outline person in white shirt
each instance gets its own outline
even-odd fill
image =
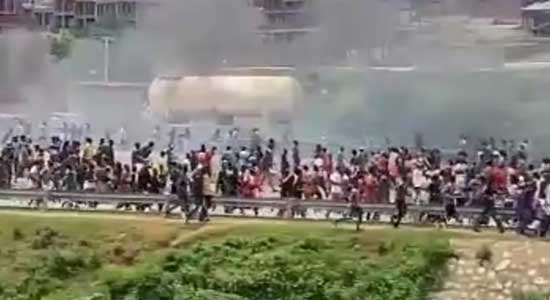
[[[342,189],[343,176],[341,172],[339,170],[335,170],[330,176],[329,178],[330,182],[330,190],[331,198],[334,200],[340,200],[342,197],[343,192]]]
[[[466,187],[466,178],[468,167],[467,163],[463,161],[458,161],[453,167],[452,169],[452,173],[455,179],[455,187],[459,193],[464,191]]]
[[[218,180],[218,177],[221,170],[221,160],[222,162],[221,156],[218,152],[216,147],[211,148],[210,167],[212,176],[212,180],[215,184]]]
[[[127,135],[126,130],[124,126],[122,126],[119,130],[119,141],[120,145],[124,145],[123,146],[127,144]]]
[[[544,197],[538,197],[541,211],[541,217],[539,231],[539,237],[545,237],[547,233],[550,228],[550,184],[547,184],[548,181],[550,181],[550,175],[546,173],[542,182],[546,181],[544,189],[545,193],[541,195],[539,195]]]
[[[421,165],[417,164],[414,168],[413,166],[411,177],[412,175],[412,183],[414,190],[414,201],[417,205],[420,204],[421,196],[422,189],[426,186],[427,180],[426,175],[425,177],[424,171]]]

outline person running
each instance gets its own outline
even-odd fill
[[[529,225],[535,217],[534,203],[536,194],[536,183],[531,180],[526,180],[522,177],[520,177],[520,191],[517,203],[516,204],[516,212],[518,221],[518,225],[516,229],[518,234],[525,235]]]
[[[484,184],[478,187],[480,190],[477,194],[478,199],[476,199],[481,205],[482,211],[480,215],[474,220],[473,225],[473,230],[476,232],[480,232],[480,225],[488,223],[491,218],[494,220],[500,233],[504,233],[504,228],[500,219],[497,215],[495,205],[494,194],[488,186],[486,182]]]
[[[391,222],[394,227],[397,228],[399,227],[401,223],[403,218],[407,213],[407,207],[406,198],[408,193],[406,184],[403,180],[399,178],[396,182],[396,189],[395,204],[396,212],[391,218]]]
[[[364,213],[363,209],[360,205],[359,193],[357,189],[354,189],[349,192],[349,210],[347,214],[341,218],[334,221],[334,226],[337,227],[339,223],[344,221],[355,220],[356,231],[360,231]]]
[[[194,207],[186,212],[186,223],[193,219],[197,212],[199,213],[199,221],[202,221],[205,216],[207,216],[207,211],[205,214],[204,201],[204,178],[203,173],[205,167],[199,166],[191,173],[192,180],[191,189],[194,202]]]

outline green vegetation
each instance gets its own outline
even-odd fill
[[[546,293],[540,292],[526,292],[518,291],[513,293],[513,299],[516,300],[546,300],[550,299],[550,292],[544,292]]]
[[[328,224],[223,220],[204,226],[195,225],[183,226],[179,223],[153,218],[138,218],[122,217],[118,219],[102,215],[53,218],[49,215],[31,214],[1,214],[0,219],[0,241],[2,245],[0,253],[0,299],[53,299],[158,300],[217,299],[232,300],[279,299],[426,299],[429,291],[435,287],[446,260],[452,254],[448,241],[449,234],[442,231],[374,229],[358,233],[350,229],[336,229]]]
[[[55,59],[59,61],[64,59],[68,57],[71,53],[72,47],[75,39],[73,35],[67,31],[62,31],[59,35],[52,38],[50,46],[50,53]]]
[[[48,295],[54,296],[58,293],[67,294],[67,299],[76,299],[71,296],[90,292],[100,279],[101,273],[112,266],[126,266],[140,263],[158,251],[162,251],[179,233],[180,229],[172,224],[160,223],[156,220],[143,219],[137,220],[123,218],[119,220],[97,216],[68,216],[60,218],[47,215],[36,214],[2,213],[0,217],[0,286],[0,299],[41,299]]]
[[[371,258],[362,251],[360,246],[353,247],[354,243],[322,238],[295,238],[287,239],[273,236],[261,238],[231,238],[222,243],[200,243],[188,250],[176,251],[167,256],[160,264],[146,266],[130,273],[117,274],[107,281],[109,298],[113,300],[132,299],[140,300],[153,299],[202,299],[202,295],[214,293],[221,299],[248,299],[252,300],[287,299],[385,299],[425,299],[429,290],[435,282],[436,274],[451,254],[448,244],[440,240],[430,244],[407,244],[402,248],[388,252],[385,257]]]

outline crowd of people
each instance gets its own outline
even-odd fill
[[[518,232],[525,233],[536,226],[540,235],[545,235],[550,225],[550,159],[544,159],[536,166],[529,156],[527,142],[515,144],[504,142],[497,146],[493,140],[481,142],[475,151],[460,149],[448,157],[439,150],[420,147],[389,147],[377,151],[363,148],[346,149],[342,147],[334,151],[320,144],[310,153],[303,153],[299,141],[294,141],[289,145],[280,145],[273,139],[264,140],[255,129],[246,145],[235,146],[205,145],[183,154],[177,153],[171,145],[164,149],[157,149],[154,140],[145,144],[135,143],[129,161],[121,160],[114,141],[104,138],[97,141],[87,138],[82,142],[53,137],[47,146],[38,145],[25,135],[15,136],[3,146],[0,157],[0,188],[25,188],[50,190],[166,194],[177,194],[178,202],[169,204],[164,210],[168,212],[181,205],[189,218],[198,212],[200,220],[207,219],[211,200],[215,196],[258,198],[279,195],[283,198],[314,200],[332,200],[350,203],[354,215],[358,215],[360,204],[395,203],[396,213],[392,219],[393,225],[398,226],[410,203],[444,205],[446,209],[446,219],[458,218],[455,207],[475,205],[483,208],[483,215],[473,223],[476,229],[491,216],[501,230],[502,226],[494,207],[501,206],[517,209]]]

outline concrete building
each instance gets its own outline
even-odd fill
[[[24,15],[28,25],[39,29],[55,31],[59,29],[72,28],[86,29],[89,25],[100,22],[109,25],[119,24],[135,25],[137,20],[137,12],[138,0],[24,0],[25,2],[21,4],[22,9],[14,14],[19,18]],[[17,0],[0,0],[0,4],[4,1],[19,1]],[[0,25],[2,21],[0,12]],[[145,3],[141,0],[140,3]]]
[[[132,0],[76,0],[74,12],[76,23],[75,25],[80,28],[86,28],[89,24],[103,21],[107,23],[112,22],[120,22],[135,25],[137,18],[136,1]]]
[[[25,27],[29,25],[29,21],[22,8],[22,0],[0,0],[0,32],[10,29],[16,28]]]
[[[545,1],[543,2],[535,2],[526,6],[522,7],[522,27],[527,31],[532,34],[536,36],[546,36],[550,35],[550,1]]]
[[[313,0],[250,0],[248,4],[261,10],[264,19],[262,23],[258,28],[258,33],[263,37],[265,42],[279,42],[283,41],[290,42],[297,37],[316,30],[317,24],[311,13],[312,6],[314,2]]]

